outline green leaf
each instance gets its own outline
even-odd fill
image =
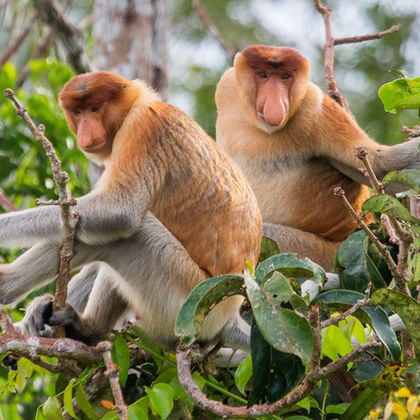
[[[261,247],[259,259],[259,262],[261,262],[272,256],[280,253],[279,249],[276,242],[270,238],[266,237],[262,237],[261,243]]]
[[[255,320],[262,335],[269,344],[276,349],[282,352],[295,354],[301,358],[305,363],[309,363],[312,354],[313,342],[313,338],[311,330],[307,320],[301,317],[291,310],[279,308],[273,301],[272,296],[268,293],[253,279],[248,270],[245,270],[245,282],[249,299],[251,304]]]
[[[118,414],[114,411],[108,411],[102,418],[101,416],[101,420],[118,420]],[[130,416],[129,415],[129,420],[132,420]],[[143,420],[143,419],[144,418],[140,419]],[[148,418],[144,419],[147,420],[147,419]],[[134,420],[134,418],[132,419]],[[130,411],[130,408],[129,409]]]
[[[415,346],[417,356],[419,359],[420,353],[420,331],[419,327],[420,323],[420,305],[416,300],[411,297],[396,291],[385,289],[378,289],[372,296],[372,300],[374,303],[378,303],[388,307],[400,316],[406,327]]]
[[[194,380],[197,384],[200,389],[200,390],[204,390],[203,389],[206,384],[206,382],[204,378],[196,371],[192,374],[192,376]]]
[[[358,396],[351,404],[341,416],[339,420],[362,420],[369,412],[380,400],[387,391],[381,389],[375,388],[367,388],[360,394]]]
[[[251,355],[249,355],[238,367],[235,372],[235,382],[236,386],[240,392],[241,394],[246,395],[245,392],[245,388],[247,384],[252,376],[252,362]]]
[[[172,410],[173,405],[174,394],[172,388],[167,384],[163,383],[159,383],[150,388],[145,386],[144,388],[149,398],[152,409],[155,414],[159,415],[162,420],[165,420],[169,415]]]
[[[420,220],[417,219],[413,216],[410,213],[404,205],[400,203],[398,199],[388,194],[382,194],[380,195],[376,195],[369,198],[363,203],[362,207],[362,211],[365,213],[372,212],[381,214],[385,214],[390,216],[398,218],[404,221],[416,224],[420,224]]]
[[[148,414],[149,408],[149,398],[145,396],[145,397],[140,398],[139,400],[132,404],[128,407],[128,416],[129,420],[148,420],[149,416]]]
[[[268,280],[264,282],[263,287],[264,291],[270,294],[274,304],[280,308],[281,303],[288,302],[291,298],[293,294],[293,290],[287,278],[279,272],[274,272],[272,276]]]
[[[390,172],[383,178],[382,183],[384,187],[388,185],[393,183],[397,183],[405,185],[414,190],[418,193],[420,193],[420,170],[403,170],[401,171],[394,171]]]
[[[126,342],[123,337],[119,334],[117,334],[112,344],[111,353],[112,359],[115,364],[120,367],[119,373],[118,371],[119,380],[122,386],[125,387],[128,376],[128,371],[130,367],[130,355],[129,348]]]
[[[330,325],[330,326],[322,330],[322,353],[324,354],[332,360],[337,360],[339,356],[343,356],[347,354],[352,351],[352,347],[350,338],[346,337],[343,333],[338,327],[334,325]]]
[[[79,408],[90,420],[94,420],[98,419],[98,417],[94,411],[86,396],[84,391],[82,385],[79,385],[76,390],[75,395],[76,401]]]
[[[369,282],[369,272],[367,267],[366,254],[365,250],[367,237],[364,231],[356,231],[349,236],[343,243],[336,253],[336,262],[342,286],[346,289],[355,290],[361,292],[365,291]]]
[[[292,253],[285,253],[283,254],[275,255],[267,259],[258,265],[255,271],[255,281],[260,285],[266,277],[273,272],[277,271],[288,277],[299,277],[310,278],[319,283],[319,284],[323,284],[326,279],[325,271],[318,265],[307,258],[297,258],[296,254]]]
[[[339,404],[331,404],[327,406],[325,411],[326,411],[327,414],[338,414],[340,415],[344,413],[348,407],[352,404],[348,403],[343,403]]]
[[[65,408],[71,417],[78,419],[74,412],[73,404],[72,399],[72,392],[73,386],[75,382],[75,378],[72,378],[66,387],[64,391],[63,398],[63,403]]]
[[[60,405],[56,397],[49,397],[45,403],[43,405],[42,411],[44,416],[49,420],[63,420],[63,418]]]
[[[385,311],[380,306],[374,307],[369,307],[365,306],[360,309],[368,315],[373,328],[380,339],[389,352],[394,361],[400,361],[401,349],[395,333],[391,328]],[[332,290],[323,293],[315,297],[311,302],[314,303],[321,301],[332,304],[342,304],[351,306],[355,304],[360,300],[364,298],[364,294],[349,290]]]
[[[195,287],[189,295],[178,314],[175,327],[175,335],[180,338],[182,342],[185,346],[189,346],[195,342],[199,336],[200,332],[200,327],[205,316],[216,302],[217,303],[227,296],[233,295],[238,293],[243,284],[243,277],[235,275],[220,275],[206,280]]]
[[[251,324],[250,347],[251,347],[252,367],[252,383],[251,390],[248,401],[248,406],[262,402],[262,401],[266,394],[268,382],[271,359],[271,352],[269,344],[264,339],[261,334],[254,319]]]
[[[379,89],[378,94],[379,97],[383,103],[385,111],[392,113],[395,113],[407,108],[414,109],[420,109],[420,78],[411,79],[407,78],[401,78],[385,84]]]

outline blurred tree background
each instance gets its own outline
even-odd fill
[[[336,47],[336,77],[338,86],[346,98],[361,127],[372,137],[388,145],[402,140],[401,126],[418,124],[418,116],[414,110],[395,115],[385,113],[377,95],[380,85],[401,76],[391,70],[402,70],[409,77],[420,76],[419,46],[420,42],[420,4],[418,0],[399,2],[392,0],[354,0],[350,2],[329,0],[326,4],[333,8],[332,21],[334,37],[352,36],[384,30],[397,23],[402,26],[399,31],[378,40]],[[58,105],[57,96],[63,85],[75,72],[69,64],[64,48],[48,26],[40,21],[35,0],[0,0],[0,92],[9,87],[15,90],[35,121],[45,125],[47,137],[52,141],[65,169],[70,174],[72,195],[76,198],[90,190],[88,162],[78,149]],[[137,67],[134,75],[145,78],[159,88],[168,101],[186,111],[214,138],[216,111],[214,99],[216,84],[223,73],[231,64],[232,57],[204,26],[190,0],[167,0],[170,7],[168,42],[168,61],[164,52],[153,50],[146,52],[159,58],[158,62],[169,69],[169,95],[166,94],[165,78],[161,84]],[[311,0],[201,0],[201,5],[222,39],[233,53],[251,44],[287,45],[298,49],[312,61],[312,80],[325,89],[323,62],[324,26],[322,16],[316,12]],[[44,152],[31,135],[11,104],[0,95],[0,189],[16,208],[32,207],[36,198],[48,199],[56,197],[49,164]],[[5,392],[0,403],[0,419],[22,418],[17,415],[18,409],[9,391],[26,391],[21,395],[17,394],[18,401],[24,403],[19,412],[23,418],[33,418],[35,408],[48,396],[56,393],[56,375],[48,374],[39,367],[37,380],[25,388],[26,381],[17,388],[7,370],[0,366],[0,392]],[[111,70],[110,61],[106,65],[98,59],[97,40],[108,36],[107,27],[95,31],[95,7],[106,7],[103,0],[55,0],[57,4],[68,19],[81,33],[88,58],[93,65]],[[18,251],[1,250],[0,262],[11,261]],[[131,39],[133,48],[143,47],[142,40]],[[21,312],[17,310],[9,312],[16,321],[21,317]],[[144,4],[146,14],[149,1],[138,1],[137,8]],[[3,200],[0,211],[6,211]],[[127,0],[127,4],[134,4],[134,0]]]

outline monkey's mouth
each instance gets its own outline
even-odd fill
[[[97,153],[101,152],[106,148],[107,144],[107,142],[106,141],[99,144],[94,145],[90,146],[81,147],[82,150],[87,153]]]
[[[280,128],[279,125],[271,125],[265,121],[263,113],[259,112],[257,112],[257,115],[261,125],[262,130],[270,134],[279,129]]]

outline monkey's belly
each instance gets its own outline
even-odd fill
[[[334,188],[339,186],[343,188],[348,199],[358,213],[361,209],[361,205],[368,195],[367,187],[358,184],[333,168],[326,162],[321,162],[317,160],[302,167],[268,176],[261,172],[257,174],[250,174],[249,179],[256,195],[265,222],[289,226],[308,232],[313,233],[333,241],[343,241],[356,226],[352,217],[345,208],[342,201],[333,194]]]

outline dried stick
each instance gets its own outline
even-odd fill
[[[0,58],[0,72],[4,65],[10,58],[19,48],[23,41],[25,40],[33,26],[35,21],[38,16],[38,12],[34,12],[31,17],[29,21],[22,31],[11,44]]]
[[[179,343],[176,354],[178,372],[180,384],[183,388],[190,396],[196,405],[205,410],[207,410],[223,418],[254,418],[274,414],[284,408],[290,407],[311,393],[318,381],[328,376],[348,363],[359,358],[361,354],[370,349],[381,345],[373,339],[367,343],[357,346],[353,351],[322,368],[317,367],[319,358],[320,345],[314,345],[314,350],[307,374],[299,386],[279,400],[271,404],[257,404],[250,407],[243,406],[235,407],[228,406],[218,401],[210,400],[200,389],[193,379],[191,372],[191,349],[184,350]],[[313,319],[316,324],[316,314],[313,314]]]
[[[27,111],[20,103],[11,89],[5,89],[5,96],[11,100],[15,107],[17,114],[23,118],[37,141],[41,144],[50,160],[53,174],[53,178],[59,190],[59,199],[51,204],[60,205],[64,231],[64,238],[62,247],[60,253],[60,261],[54,301],[54,310],[55,310],[65,305],[67,294],[67,285],[70,280],[70,264],[73,254],[73,247],[75,236],[75,230],[79,217],[77,213],[71,210],[71,206],[75,206],[76,200],[72,199],[68,187],[68,174],[61,170],[61,163],[57,156],[51,142],[44,136],[44,127],[41,125],[37,128]],[[64,336],[64,328],[60,327],[57,332]]]
[[[324,62],[324,73],[329,94],[336,102],[340,104],[349,115],[353,116],[346,100],[338,89],[336,84],[334,72],[334,45],[341,45],[347,43],[353,43],[376,39],[380,38],[384,36],[399,30],[400,26],[399,25],[395,25],[386,30],[370,34],[358,36],[340,38],[336,39],[333,38],[331,26],[331,8],[322,6],[321,0],[314,0],[314,5],[317,11],[323,15],[324,19],[326,38],[324,46],[325,57]]]
[[[78,73],[83,73],[92,71],[92,68],[87,57],[82,36],[78,29],[72,24],[58,8],[53,0],[32,0],[35,8],[38,10],[40,19],[42,20],[45,25],[49,26],[52,32],[60,41],[67,54],[68,61],[73,68]]]
[[[7,197],[1,189],[0,190],[0,206],[4,208],[3,209],[9,212],[16,211],[17,209],[13,202]]]
[[[103,352],[103,359],[105,363],[106,369],[105,374],[108,378],[108,379],[114,399],[115,405],[115,410],[119,416],[119,420],[128,420],[128,409],[126,405],[124,400],[122,390],[119,381],[118,376],[118,372],[119,368],[113,363],[110,350],[111,350],[111,343],[107,341],[98,344],[98,346]]]
[[[207,14],[201,4],[199,0],[192,0],[192,5],[200,20],[203,24],[206,29],[213,37],[230,58],[232,62],[235,55],[235,52],[230,48],[220,35],[218,31],[209,18]]]
[[[346,37],[334,39],[334,45],[340,45],[348,43],[356,43],[365,41],[378,39],[384,36],[395,32],[399,30],[400,28],[400,24],[396,25],[394,25],[386,30],[370,34],[362,35],[360,36]]]

